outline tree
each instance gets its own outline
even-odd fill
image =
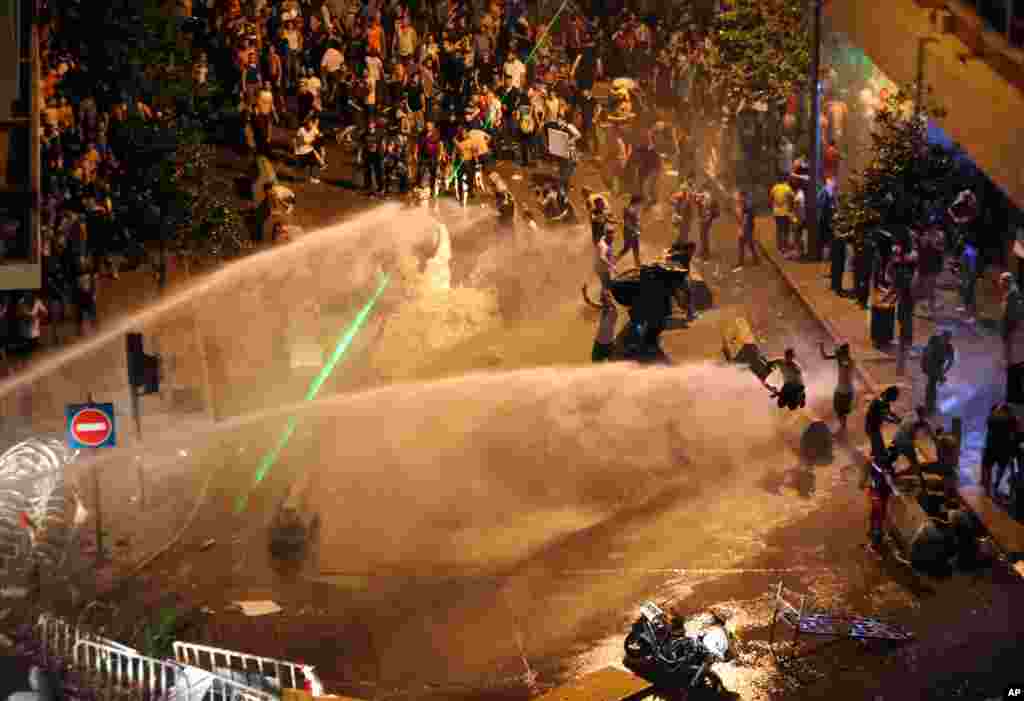
[[[114,146],[125,167],[127,185],[118,204],[122,219],[135,231],[135,244],[158,244],[160,254],[159,271],[161,288],[166,280],[166,255],[171,252],[191,260],[232,256],[240,252],[244,235],[241,216],[230,198],[234,183],[217,178],[212,165],[213,150],[208,141],[209,124],[192,114],[194,88],[189,70],[190,49],[172,12],[167,11],[165,0],[110,0],[95,7],[95,11],[104,21],[89,24],[90,31],[81,38],[88,47],[91,84],[83,88],[90,93],[100,85],[109,85],[119,100],[122,95],[131,101],[151,94],[164,118],[149,123],[136,115],[118,128]]]
[[[865,235],[879,228],[894,229],[893,233],[925,220],[938,204],[946,203],[962,178],[955,154],[941,145],[928,141],[928,119],[943,117],[944,109],[926,99],[915,111],[913,86],[906,86],[893,95],[875,116],[867,166],[850,177],[848,191],[840,195],[835,224],[836,235],[847,237],[859,246]]]
[[[811,39],[807,0],[733,0],[729,9],[719,13],[712,23],[712,48],[709,65],[714,80],[722,86],[728,100],[735,104],[741,100],[780,103],[806,84],[810,59]]]

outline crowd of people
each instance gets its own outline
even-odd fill
[[[78,42],[74,27],[63,27],[61,14],[44,12],[39,25],[41,77],[39,88],[41,131],[41,290],[31,292],[0,293],[0,355],[14,362],[31,354],[43,342],[59,343],[65,322],[72,322],[80,336],[90,332],[97,320],[97,283],[101,276],[118,277],[119,265],[134,252],[119,217],[121,204],[131,183],[123,167],[125,122],[133,115],[149,121],[162,118],[160,114],[143,101],[116,94],[95,84],[86,61],[77,51]],[[7,252],[12,257],[27,257],[28,250]],[[33,244],[25,239],[21,247]]]

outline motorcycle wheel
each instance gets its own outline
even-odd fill
[[[705,674],[704,679],[704,687],[716,695],[721,694],[725,689],[724,684],[720,677],[713,671],[709,669]]]
[[[648,663],[654,660],[653,650],[648,642],[635,632],[631,632],[627,636],[624,642],[624,650],[627,660],[644,663]]]

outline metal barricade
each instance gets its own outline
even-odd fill
[[[103,688],[129,689],[149,693],[149,698],[171,701],[277,701],[278,697],[271,693],[260,690],[196,667],[171,660],[158,660],[138,653],[88,640],[80,640],[75,645],[73,661],[75,667],[91,674],[94,683]]]
[[[176,641],[173,646],[175,660],[184,664],[195,666],[208,671],[215,671],[221,667],[247,673],[256,672],[265,677],[273,677],[279,688],[304,689],[307,675],[314,686],[320,684],[312,666],[270,658],[199,644]]]
[[[44,653],[48,656],[69,658],[73,655],[75,646],[80,640],[87,640],[99,643],[125,652],[134,653],[135,649],[91,632],[85,627],[73,625],[61,618],[55,617],[47,613],[42,613],[37,622]]]

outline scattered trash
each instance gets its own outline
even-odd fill
[[[204,551],[208,550],[216,544],[216,540],[211,538],[203,542],[200,547],[200,551]]]
[[[5,635],[0,634],[0,647],[9,648],[15,647],[13,641]]]
[[[673,170],[666,170],[666,174],[674,177],[679,175],[679,171]]]
[[[260,601],[236,601],[232,603],[240,609],[244,615],[253,617],[274,614],[282,611],[283,609],[273,601],[267,600]]]
[[[741,272],[743,269],[743,267],[741,266],[737,266],[731,271],[735,274]]]
[[[88,519],[89,513],[86,509],[76,494],[75,499],[76,505],[73,520],[73,525],[78,527],[84,524]]]
[[[522,180],[523,176],[522,175],[517,173],[518,174],[513,174],[511,177],[512,180]]]
[[[205,607],[201,607],[200,612],[204,614],[211,615],[215,614],[217,612],[216,611],[208,607],[203,606]]]
[[[28,593],[28,589],[24,587],[12,586],[6,586],[0,589],[0,598],[4,598],[23,599],[27,597]]]

